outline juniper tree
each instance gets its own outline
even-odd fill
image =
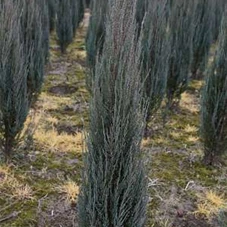
[[[77,27],[78,27],[79,19],[79,10],[80,0],[71,0],[71,1],[70,5],[71,3],[72,17],[72,22],[73,36],[75,36]]]
[[[216,157],[226,152],[227,148],[227,63],[226,65],[227,59],[227,11],[223,18],[221,30],[219,37],[217,51],[213,62],[208,71],[205,84],[202,95],[201,118],[201,135],[203,140],[204,146],[204,159],[207,164],[213,164],[215,157]]]
[[[22,27],[22,42],[24,42],[24,46],[25,56],[28,56],[28,77],[27,81],[28,91],[29,103],[33,103],[36,99],[38,94],[40,93],[43,82],[45,71],[46,54],[45,31],[45,26],[43,19],[43,6],[36,0],[23,0],[21,7],[22,15],[21,19]]]
[[[56,17],[56,0],[48,0],[48,8],[49,20],[49,24],[50,32],[52,32],[53,31],[55,27]]]
[[[76,32],[76,30],[78,27],[80,23],[83,19],[84,15],[84,4],[83,0],[71,0],[72,19],[73,32],[73,36],[75,36]]]
[[[92,0],[85,0],[86,6],[88,8],[89,8]]]
[[[23,43],[21,40],[21,26],[19,17],[20,9],[18,2],[11,0],[1,0],[0,27],[0,102],[1,124],[0,130],[2,135],[1,144],[3,151],[8,158],[11,155],[13,147],[16,141],[16,137],[23,127],[29,108],[27,90],[27,57],[24,52]]]
[[[91,16],[90,18],[88,30],[86,38],[86,42],[87,60],[88,67],[92,70],[94,70],[95,63],[98,50],[101,55],[102,49],[102,48],[105,38],[105,21],[108,8],[108,1],[104,0],[95,0],[97,1],[92,1],[91,8]],[[92,79],[88,77],[88,84],[90,87],[91,83],[90,85]]]
[[[78,14],[79,16],[78,27],[79,25],[83,20],[84,16],[85,6],[84,0],[78,0]]]
[[[140,47],[137,37],[135,18],[135,0],[115,0],[112,4],[110,14],[106,22],[106,36],[102,54],[97,59],[94,72],[93,93],[90,108],[90,125],[89,134],[87,140],[87,151],[85,154],[85,158],[83,179],[79,199],[79,223],[81,227],[106,226],[110,227],[129,226],[133,226],[137,227],[144,226],[146,202],[146,183],[140,147],[143,131],[145,108],[141,108],[143,101],[140,90],[142,86],[140,75],[141,71],[140,52]]]
[[[147,116],[147,123],[150,118],[157,110],[160,106],[163,99],[165,95],[167,78],[168,62],[170,48],[169,47],[169,43],[167,35],[167,22],[165,18],[165,14],[166,0],[155,0],[151,1],[147,0],[147,9],[144,15],[146,15],[144,19],[142,31],[143,33],[142,48],[143,70],[141,75],[144,82],[144,98],[147,99],[149,104]],[[146,129],[145,133],[148,131]]]
[[[73,40],[73,32],[72,17],[71,0],[67,0],[61,1],[63,0],[57,0],[58,4],[57,5],[57,19],[56,26],[58,41],[62,53],[65,53],[68,46]]]
[[[139,34],[142,26],[143,20],[148,9],[148,0],[138,0],[137,3],[136,14],[136,18],[138,25],[139,29],[138,30]]]
[[[174,4],[174,2],[175,0],[166,0],[165,13],[166,15],[165,16],[167,21],[168,21],[172,11]],[[180,0],[177,0],[178,1]]]
[[[193,7],[193,1],[183,1],[179,0],[174,2],[173,0],[170,13],[168,17],[169,21],[168,29],[171,49],[170,52],[169,65],[167,81],[167,108],[171,109],[180,101],[181,95],[186,89],[188,84],[191,59],[192,51],[191,47],[193,30],[192,18],[191,14]]]
[[[212,27],[213,41],[216,42],[219,34],[222,18],[224,11],[226,3],[227,3],[226,0],[214,0],[216,1],[212,1],[212,6],[213,10],[212,11],[213,15],[211,15],[213,20],[212,23]]]
[[[210,47],[212,43],[212,34],[213,12],[212,14],[213,7],[212,2],[215,2],[212,0],[194,0],[194,7],[192,15],[193,19],[194,29],[195,27],[192,42],[192,63],[191,67],[192,77],[196,79],[197,77],[198,79],[198,73],[203,73],[205,69],[206,64],[208,60],[208,58]]]
[[[43,38],[42,45],[43,46],[45,53],[45,61],[47,64],[49,57],[49,40],[50,34],[49,17],[48,2],[46,2],[50,0],[36,0],[36,2],[39,6],[40,8],[40,12],[42,23],[42,40]]]

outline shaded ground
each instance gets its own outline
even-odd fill
[[[3,164],[0,165],[0,227],[70,227],[77,226],[76,201],[82,168],[83,134],[88,122],[88,105],[89,95],[86,89],[84,72],[85,68],[85,53],[84,38],[86,30],[86,26],[78,31],[77,37],[69,47],[65,56],[61,55],[53,34],[51,41],[51,56],[49,70],[41,96],[27,123],[31,122],[32,128],[27,132],[34,137],[26,137],[27,144],[21,143],[17,150],[13,163],[7,166]],[[173,114],[169,114],[168,121],[164,127],[162,123],[162,112],[160,111],[150,124],[151,134],[143,143],[144,156],[148,170],[149,186],[149,201],[147,227],[218,227],[215,210],[223,208],[227,198],[227,163],[215,167],[208,167],[201,164],[202,146],[198,136],[199,116],[199,90],[203,84],[199,81],[192,81],[188,92],[183,95],[179,110]]]

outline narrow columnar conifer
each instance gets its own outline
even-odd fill
[[[27,57],[24,51],[23,42],[21,37],[20,8],[19,3],[12,0],[1,0],[0,27],[0,104],[1,126],[0,130],[1,136],[1,146],[6,157],[10,157],[18,134],[22,129],[29,109],[29,103],[27,91],[27,69],[28,71]]]
[[[84,1],[82,0],[71,0],[72,19],[73,32],[73,36],[75,36],[76,32],[77,29],[80,23],[83,19],[84,15]]]
[[[145,210],[147,201],[146,196],[146,188],[147,188],[140,146],[143,133],[145,112],[141,90],[142,86],[140,74],[141,74],[141,48],[138,39],[138,32],[136,28],[135,15],[136,2],[133,0],[114,0],[111,4],[111,9],[106,21],[106,36],[102,54],[97,58],[93,77],[92,98],[90,106],[90,125],[89,134],[87,140],[87,151],[85,155],[84,171],[81,189],[79,199],[79,223],[81,227],[92,227],[96,226],[121,227],[126,226],[140,227],[144,226],[145,218]]]
[[[143,71],[141,75],[144,82],[144,98],[147,99],[149,104],[147,116],[147,123],[150,118],[157,110],[160,106],[163,99],[165,95],[167,78],[168,66],[168,61],[170,49],[167,31],[167,22],[165,16],[166,10],[166,0],[154,0],[152,1],[146,0],[147,7],[145,14],[142,31],[143,35],[142,44]],[[145,133],[148,131],[146,129]]]
[[[49,49],[50,45],[49,44],[50,32],[49,17],[48,2],[46,2],[50,0],[36,0],[36,1],[39,6],[41,11],[40,16],[41,14],[42,26],[42,36],[43,42],[42,40],[42,45],[44,49],[45,53],[44,52],[45,57],[45,61],[47,64],[49,57]]]
[[[71,3],[72,17],[72,24],[73,32],[73,36],[75,36],[77,27],[78,27],[79,19],[79,10],[80,0],[71,0],[71,1],[70,5]]]
[[[204,71],[208,60],[210,47],[212,43],[212,26],[213,20],[214,20],[212,11],[214,10],[213,5],[214,0],[194,0],[194,7],[192,15],[193,19],[194,31],[192,42],[192,64],[191,66],[192,78],[196,79],[199,78]]]
[[[72,41],[73,39],[73,32],[72,15],[71,0],[57,0],[57,17],[56,26],[58,41],[62,53],[65,53],[68,46]]]
[[[202,95],[201,118],[201,135],[203,140],[204,146],[204,161],[208,164],[213,164],[215,158],[226,152],[227,148],[227,63],[226,65],[227,59],[227,11],[224,15],[222,22],[221,30],[219,35],[217,51],[213,62],[208,71],[205,84]]]
[[[213,19],[212,28],[213,40],[214,42],[217,41],[219,35],[222,19],[222,18],[227,2],[226,0],[214,0],[216,1],[212,1],[212,3],[213,11],[212,9],[213,16],[211,15]]]
[[[168,74],[167,81],[167,108],[171,109],[180,102],[181,95],[186,89],[188,84],[189,78],[189,74],[191,62],[192,50],[191,46],[192,42],[193,28],[192,18],[193,2],[191,1],[186,1],[176,0],[178,1],[173,1],[168,18],[169,23],[168,30],[171,48],[170,53]]]
[[[28,56],[28,76],[27,80],[29,103],[32,104],[36,99],[38,94],[40,93],[44,78],[45,70],[46,57],[46,53],[45,32],[46,26],[43,19],[44,15],[42,15],[43,11],[43,7],[38,0],[22,0],[21,3],[22,15],[21,13],[22,33],[22,42],[24,42],[24,46],[25,56]]]
[[[86,5],[84,5],[88,8],[89,8],[92,0],[85,0]]]
[[[51,32],[55,29],[56,17],[56,0],[48,0],[48,8],[49,20],[49,24],[50,32]]]
[[[108,8],[108,1],[106,0],[96,0],[91,2],[91,15],[90,19],[89,24],[86,40],[87,61],[88,66],[90,70],[94,70],[94,69],[97,53],[101,54],[102,52],[102,48],[105,38],[105,24],[106,16]],[[92,78],[88,78],[88,85],[90,88]]]
[[[79,18],[78,25],[79,27],[79,24],[83,21],[85,9],[85,5],[84,0],[78,0],[78,13],[77,11]]]

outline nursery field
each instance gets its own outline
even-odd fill
[[[46,68],[45,82],[38,100],[31,110],[22,133],[22,139],[10,163],[0,163],[0,227],[77,227],[77,199],[81,182],[81,174],[83,166],[83,154],[86,149],[86,131],[89,121],[89,108],[90,96],[86,86],[86,62],[85,39],[90,12],[86,11],[84,20],[77,32],[76,37],[69,46],[65,54],[60,54],[60,49],[56,42],[56,35],[54,31],[51,35],[50,48],[50,61]],[[200,97],[203,80],[192,80],[186,92],[184,92],[178,108],[172,112],[167,114],[166,122],[163,122],[164,105],[152,118],[148,125],[148,137],[142,141],[142,151],[146,167],[146,176],[148,180],[148,194],[149,198],[146,227],[219,227],[218,220],[220,216],[220,211],[226,211],[227,201],[227,158],[218,160],[213,166],[203,164],[203,145],[199,137],[200,105]]]

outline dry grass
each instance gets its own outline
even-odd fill
[[[9,167],[0,166],[0,194],[3,195],[9,199],[22,200],[34,199],[33,198],[33,191],[30,186],[19,181],[14,175],[15,174],[11,172]]]
[[[198,130],[198,128],[192,125],[188,124],[187,124],[185,128],[185,132],[188,133],[196,133]]]
[[[58,151],[63,152],[81,152],[83,148],[83,133],[78,133],[74,136],[75,135],[68,135],[67,133],[63,133],[59,134],[54,128],[52,130],[48,130],[46,131],[43,129],[41,129],[37,130],[34,136],[34,137],[38,142],[40,145],[49,150],[54,152]]]
[[[181,101],[181,107],[185,108],[187,111],[193,114],[198,114],[199,110],[199,106],[197,101],[196,103],[195,100],[194,95],[193,95],[189,93],[183,93],[182,96],[182,100],[184,101]]]
[[[74,181],[70,180],[68,181],[64,184],[59,187],[58,188],[59,192],[64,194],[65,198],[66,196],[66,201],[70,203],[71,204],[75,204],[78,196],[79,194],[79,187]]]
[[[203,194],[199,194],[198,197],[199,201],[197,205],[197,209],[194,213],[197,217],[200,216],[204,217],[209,221],[211,221],[213,218],[218,216],[218,215],[221,210],[227,209],[227,201],[225,200],[223,195],[218,195],[216,192],[212,191],[208,191]]]
[[[26,184],[24,185],[18,183],[13,186],[15,190],[12,195],[12,198],[15,198],[19,200],[25,200],[32,199],[30,200],[34,199],[33,195],[33,191],[30,186]]]
[[[193,142],[194,143],[199,141],[201,139],[197,136],[189,136],[188,138],[188,142]]]
[[[50,95],[47,94],[49,93],[45,93],[43,92],[40,97],[39,102],[39,104],[44,111],[51,110],[49,109],[53,109],[57,110],[61,104],[67,105],[71,103],[71,98],[69,97],[58,97]]]

